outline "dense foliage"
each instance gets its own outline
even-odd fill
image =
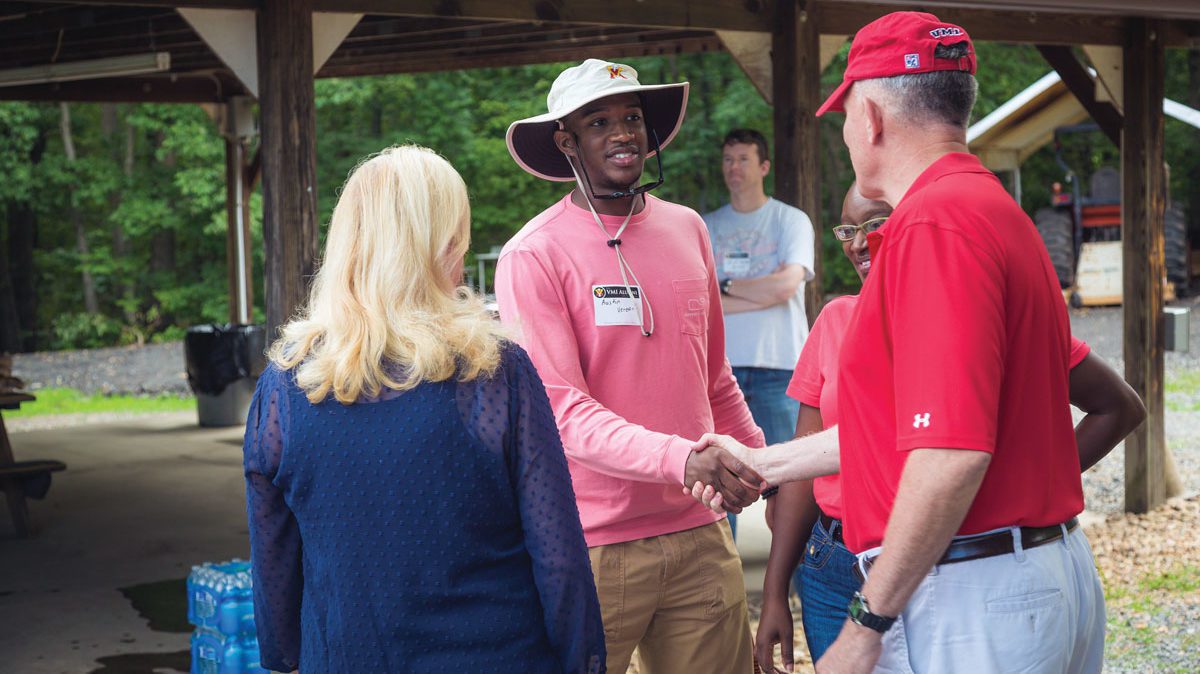
[[[224,140],[200,106],[1,103],[0,112],[0,242],[0,351],[94,346],[178,338],[186,325],[227,320]],[[564,63],[486,70],[319,81],[316,86],[319,209],[325,223],[347,173],[365,156],[388,145],[410,142],[428,145],[445,155],[460,170],[472,192],[474,251],[485,252],[503,243],[518,227],[563,193],[566,186],[537,180],[519,170],[508,156],[503,135],[510,121],[544,111],[544,94]],[[730,57],[720,53],[631,60],[646,83],[687,79],[692,85],[687,121],[675,143],[664,154],[665,184],[657,194],[705,212],[721,205],[727,198],[719,170],[720,140],[729,127],[748,126],[771,132],[771,110]],[[978,119],[1050,70],[1032,47],[985,44],[979,46],[981,69]],[[823,224],[833,223],[852,172],[841,138],[839,115],[822,121]],[[1173,194],[1187,200],[1200,170],[1200,132],[1170,120],[1166,128]],[[1048,201],[1050,182],[1062,177],[1048,148],[1029,159],[1022,171],[1024,206],[1031,212]],[[1167,96],[1195,106],[1200,58],[1175,49],[1169,53]],[[858,281],[826,228],[821,231],[827,292],[852,292]],[[1099,135],[1075,146],[1075,161],[1091,166],[1115,162],[1116,149]],[[261,207],[256,193],[253,200],[257,297],[261,298]],[[822,78],[826,91],[839,82],[845,63],[845,48]]]

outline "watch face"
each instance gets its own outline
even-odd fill
[[[867,612],[863,601],[863,597],[860,593],[856,592],[853,596],[848,608],[848,613],[852,620],[857,623],[859,622],[863,614]]]
[[[892,625],[896,619],[879,616],[870,612],[870,608],[861,592],[855,592],[848,607],[848,614],[852,622],[884,634]]]

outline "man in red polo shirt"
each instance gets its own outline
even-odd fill
[[[869,236],[872,264],[840,356],[839,429],[748,454],[722,437],[710,441],[743,455],[771,485],[841,470],[847,547],[858,554],[866,582],[850,606],[850,620],[817,666],[818,672],[956,672],[961,671],[1098,672],[1102,665],[1105,618],[1103,595],[1087,541],[1074,518],[1083,508],[1079,463],[1068,403],[1069,322],[1053,269],[1031,221],[992,175],[968,151],[964,135],[976,92],[974,52],[966,31],[926,13],[897,12],[878,19],[856,33],[843,83],[817,112],[845,111],[844,135],[862,195],[896,207],[885,228]]]

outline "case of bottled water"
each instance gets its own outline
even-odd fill
[[[260,666],[254,619],[252,583],[249,562],[236,559],[223,563],[210,563],[194,566],[187,580],[188,604],[188,621],[197,628],[191,638],[192,674],[268,674]]]

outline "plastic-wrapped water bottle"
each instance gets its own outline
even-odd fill
[[[268,674],[259,666],[260,653],[256,638],[253,611],[253,594],[249,563],[238,558],[225,563],[194,566],[187,581],[188,603],[188,620],[197,627],[191,638],[192,674]]]

